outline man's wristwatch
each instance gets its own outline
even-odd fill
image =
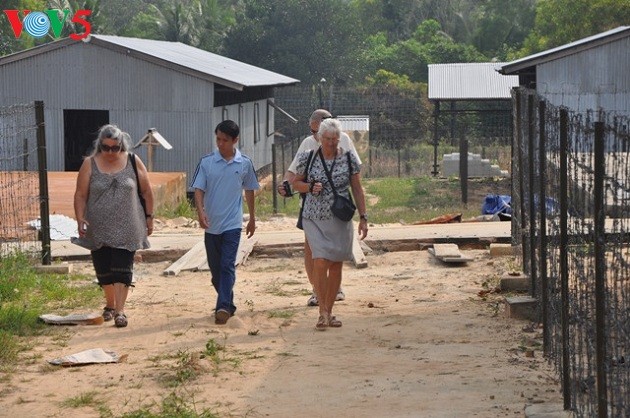
[[[154,215],[152,214],[147,214],[145,215],[147,219],[153,219],[154,217]]]
[[[366,220],[367,222],[368,218],[368,215],[366,214],[361,214],[360,217],[361,220]]]

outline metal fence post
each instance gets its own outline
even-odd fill
[[[49,208],[49,200],[47,170],[46,143],[45,132],[44,109],[44,105],[43,101],[35,101],[35,112],[37,131],[38,160],[39,174],[40,200],[40,219],[42,250],[42,265],[51,265],[52,260],[51,255],[50,229]]]
[[[276,146],[275,141],[272,145],[272,191],[273,213],[276,214],[278,213],[278,202],[276,190],[277,190],[277,163],[276,150]],[[284,146],[283,149],[284,151]]]
[[[536,117],[534,97],[531,93],[528,97],[528,151],[529,183],[528,192],[529,206],[528,210],[529,214],[529,254],[531,286],[531,296],[535,298],[538,292],[537,283],[536,252],[536,242],[537,238],[536,229],[536,217],[535,194],[535,175],[534,171],[535,167],[535,148]]]
[[[549,293],[547,271],[547,229],[546,180],[546,168],[547,164],[546,149],[546,102],[542,99],[539,103],[538,113],[539,131],[539,174],[540,190],[539,194],[540,206],[540,262],[541,294],[542,312],[543,334],[543,348],[545,353],[549,349],[550,339],[550,325],[548,319],[548,309]]]
[[[595,157],[594,206],[595,261],[595,278],[596,336],[597,386],[598,410],[598,418],[604,418],[608,416],[607,405],[606,347],[606,254],[604,184],[605,172],[604,122],[594,122],[595,131],[594,146]]]
[[[561,325],[562,333],[561,337],[562,351],[562,373],[563,405],[565,410],[571,409],[571,390],[569,340],[569,297],[568,274],[568,159],[568,111],[562,108],[560,111],[560,244],[559,248],[560,268],[561,296]]]
[[[466,208],[468,197],[468,156],[468,140],[462,134],[459,143],[460,143],[459,148],[460,153],[459,158],[460,185],[461,187],[461,200]]]

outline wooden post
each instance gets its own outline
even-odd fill
[[[150,131],[147,146],[148,147],[147,154],[147,168],[148,172],[152,172],[153,170],[153,148],[155,144],[154,141],[153,135]]]

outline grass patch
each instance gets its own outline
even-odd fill
[[[507,178],[500,178],[469,179],[467,204],[462,203],[460,179],[452,178],[435,178],[431,176],[409,177],[363,178],[362,182],[366,195],[366,203],[371,223],[411,223],[428,220],[445,214],[462,213],[462,217],[466,219],[480,215],[485,196],[489,194],[511,195],[511,180]],[[265,220],[274,215],[273,208],[273,194],[270,187],[256,194],[256,208],[257,218]],[[277,195],[278,208],[277,213],[283,215],[297,217],[299,210],[299,197],[295,195],[290,198],[283,198]]]
[[[268,312],[268,318],[273,318],[290,319],[293,317],[295,313],[290,311],[278,310],[273,310]]]
[[[90,406],[94,407],[99,406],[102,402],[97,398],[98,393],[95,391],[90,391],[68,399],[63,401],[62,404],[63,407],[73,408],[90,407]]]
[[[193,219],[197,219],[197,215],[194,207],[188,199],[182,199],[176,206],[170,205],[161,206],[156,212],[156,216],[164,218],[172,219],[173,218],[184,217]]]
[[[22,253],[16,253],[0,259],[0,365],[0,371],[7,372],[14,367],[20,352],[28,349],[28,345],[23,343],[20,338],[39,335],[48,327],[37,319],[41,314],[53,312],[63,314],[77,308],[93,306],[102,299],[102,291],[83,275],[46,274],[36,272],[31,266],[32,260]]]
[[[174,392],[163,399],[156,412],[155,408],[147,407],[122,415],[121,418],[206,418],[219,418],[220,415],[208,409],[203,409],[198,412],[193,399],[185,398]]]
[[[205,370],[204,366],[200,363],[200,356],[197,354],[189,352],[184,350],[180,350],[175,357],[177,358],[176,364],[172,368],[171,372],[163,374],[160,379],[160,381],[164,386],[172,388],[177,387],[195,379],[201,375]]]

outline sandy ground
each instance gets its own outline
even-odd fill
[[[117,330],[111,323],[95,326],[56,327],[52,334],[38,339],[10,380],[0,382],[0,417],[84,417],[117,416],[137,410],[161,411],[164,399],[180,399],[180,406],[201,413],[208,410],[222,417],[470,417],[523,416],[527,404],[562,403],[558,379],[541,354],[542,331],[526,321],[505,318],[502,302],[504,295],[486,292],[508,268],[508,259],[490,258],[488,250],[464,251],[475,260],[457,268],[442,264],[425,251],[367,254],[368,268],[356,269],[351,263],[345,264],[343,284],[347,299],[335,305],[335,315],[344,322],[340,329],[314,330],[318,309],[305,306],[310,291],[301,258],[250,258],[238,268],[235,298],[239,311],[226,325],[215,325],[212,309],[216,300],[207,272],[183,272],[176,276],[161,275],[170,262],[136,264],[137,285],[128,300],[129,327]],[[47,360],[94,348],[103,348],[128,357],[121,363],[66,368],[47,364]],[[92,274],[91,263],[74,261],[74,269]]]

